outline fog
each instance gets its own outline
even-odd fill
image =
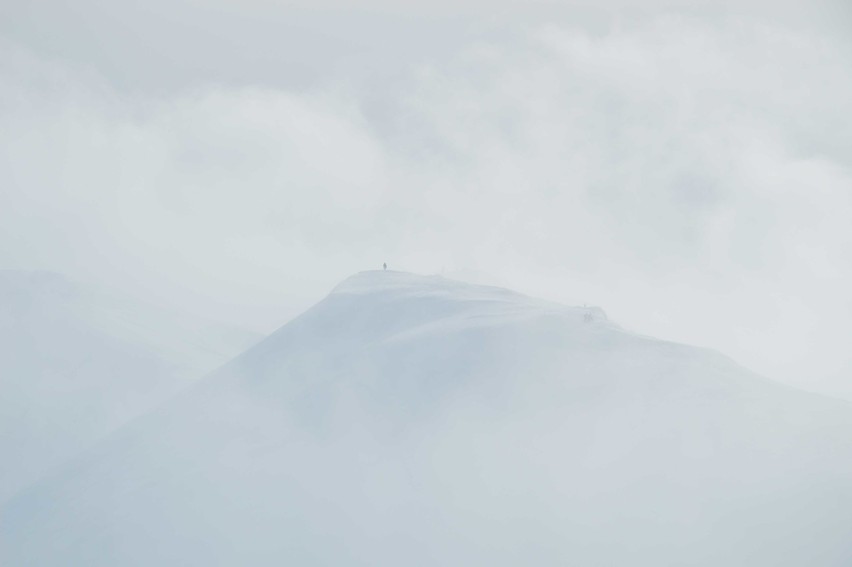
[[[849,6],[838,3],[642,3],[441,3],[403,8],[390,3],[156,2],[142,4],[92,1],[5,3],[0,8],[0,268],[43,269],[261,332],[270,332],[320,298],[345,275],[386,262],[392,267],[496,283],[566,303],[602,305],[623,326],[647,334],[719,349],[761,374],[801,387],[852,398],[851,320],[852,166],[852,54]]]

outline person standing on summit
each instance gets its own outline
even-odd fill
[[[387,268],[387,263],[385,263],[387,262],[383,263],[383,270],[385,270],[386,272]]]

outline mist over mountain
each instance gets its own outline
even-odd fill
[[[5,504],[0,531],[9,566],[256,565],[535,565],[848,566],[852,561],[852,407],[847,403],[793,389],[755,375],[717,352],[658,340],[623,330],[599,309],[561,306],[502,289],[392,271],[360,273],[342,282],[324,300],[178,396],[120,430]],[[134,380],[156,380],[156,364],[134,366]]]
[[[0,501],[100,437],[161,402],[251,344],[255,335],[240,329],[130,301],[89,286],[75,283],[55,273],[0,270],[0,461]]]

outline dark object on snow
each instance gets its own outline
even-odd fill
[[[387,270],[387,263],[383,263],[383,269],[386,270]]]

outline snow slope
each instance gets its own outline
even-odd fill
[[[601,311],[559,306],[498,289],[394,272],[364,272],[344,281],[324,300],[174,400],[128,426],[4,506],[2,526],[4,566],[257,565],[481,566],[551,565],[776,567],[810,565],[846,567],[852,563],[852,413],[849,404],[791,389],[758,377],[715,352],[634,335],[609,322]]]
[[[161,402],[195,378],[199,378],[249,346],[253,335],[217,324],[194,320],[111,296],[79,284],[75,284],[54,273],[0,270],[0,449],[0,501],[91,442]]]

